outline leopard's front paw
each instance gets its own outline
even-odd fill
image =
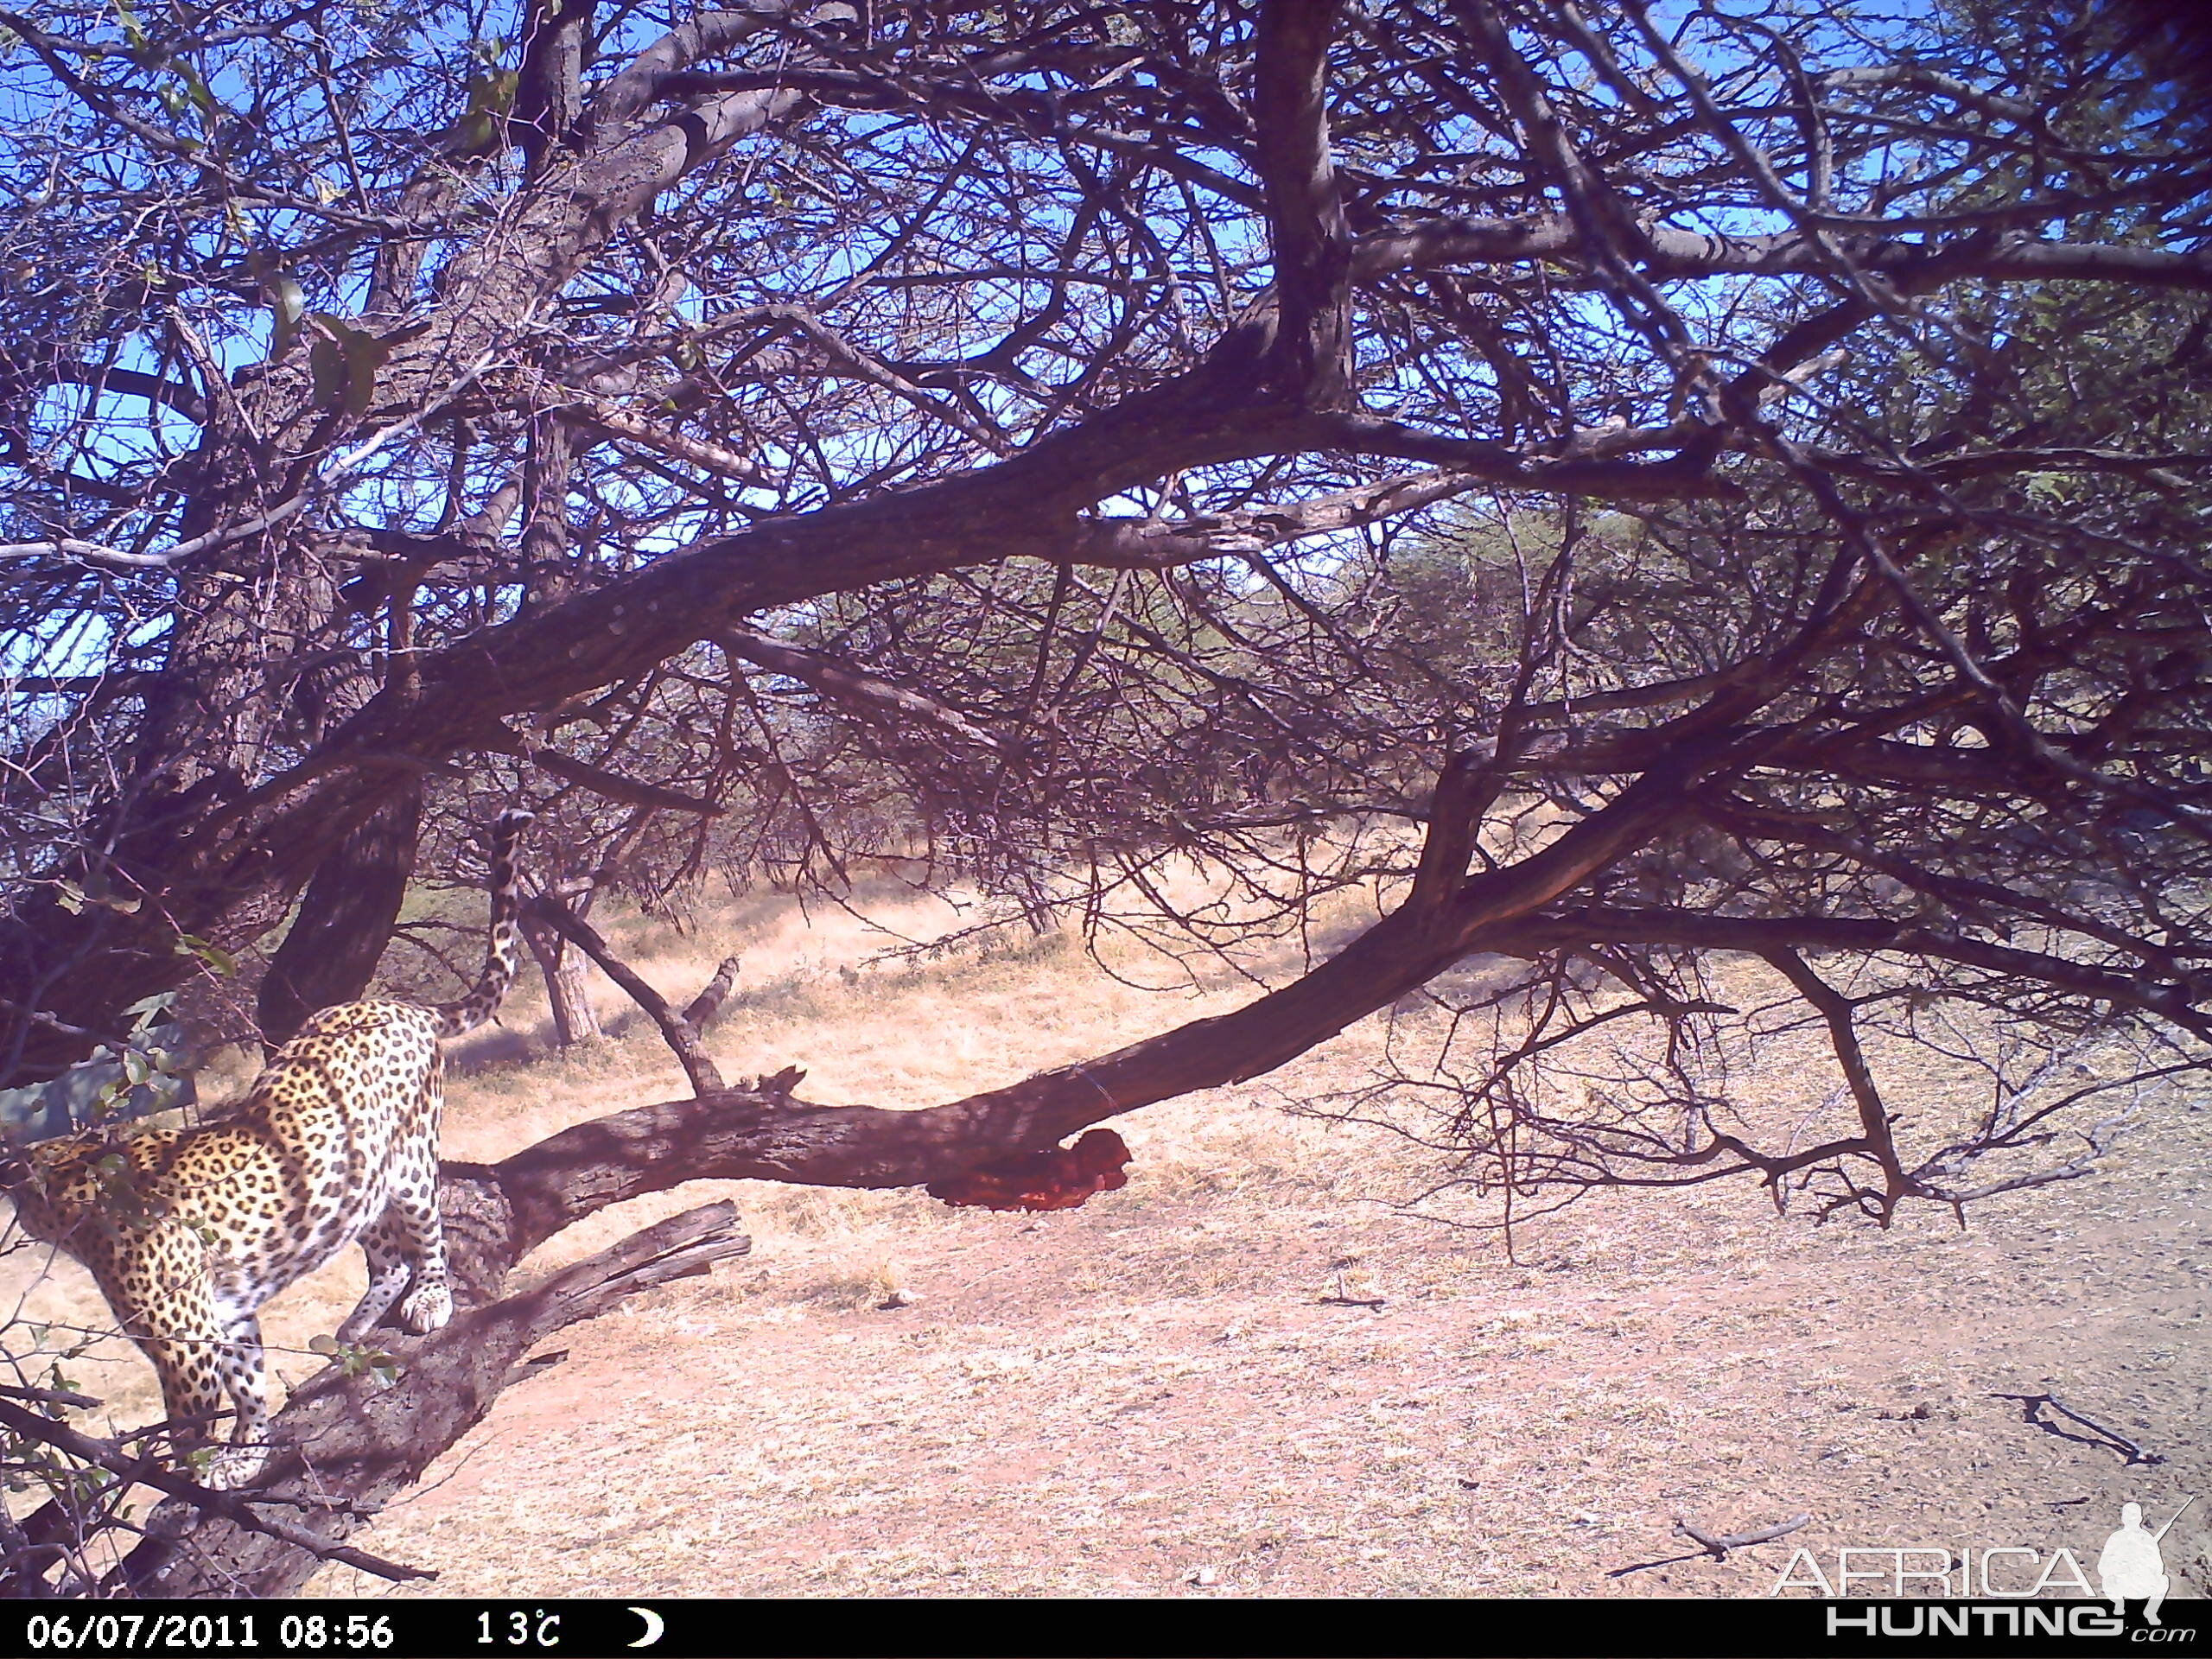
[[[426,1334],[442,1328],[448,1322],[454,1310],[449,1288],[442,1283],[419,1287],[404,1300],[400,1307],[400,1319],[407,1330],[416,1334]]]
[[[257,1446],[231,1445],[218,1448],[198,1475],[199,1484],[213,1491],[234,1491],[251,1484],[263,1471],[268,1461],[267,1448]]]

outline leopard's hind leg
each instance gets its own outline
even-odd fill
[[[435,1053],[413,1116],[395,1152],[386,1217],[412,1269],[412,1285],[399,1306],[400,1322],[410,1331],[420,1334],[437,1331],[448,1322],[454,1309],[438,1199],[439,1138],[442,1111],[443,1056]]]
[[[369,1284],[362,1298],[339,1328],[336,1338],[342,1343],[358,1344],[371,1332],[409,1286],[413,1274],[412,1264],[405,1249],[402,1232],[395,1223],[392,1207],[388,1204],[383,1213],[362,1233],[359,1241],[367,1262]]]
[[[412,1284],[399,1307],[400,1322],[410,1331],[420,1334],[436,1331],[448,1324],[454,1308],[437,1198],[435,1160],[423,1157],[420,1169],[403,1169],[395,1173],[394,1191],[385,1216],[412,1269]]]
[[[397,1301],[400,1325],[419,1335],[442,1328],[451,1317],[452,1302],[441,1221],[435,1205],[435,1171],[424,1173],[404,1167],[396,1170],[392,1194],[380,1217],[361,1235],[360,1243],[368,1262],[369,1283],[365,1294],[338,1330],[339,1341],[357,1344],[367,1337]]]

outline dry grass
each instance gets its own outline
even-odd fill
[[[2088,1561],[2126,1500],[2161,1518],[2205,1482],[2203,1103],[2171,1105],[2097,1179],[1990,1205],[1967,1233],[1930,1213],[1885,1235],[1781,1220],[1744,1189],[1595,1201],[1525,1230],[1514,1266],[1495,1237],[1408,1217],[1390,1205],[1433,1173],[1419,1150],[1378,1129],[1284,1116],[1276,1090],[1312,1096],[1363,1082],[1381,1053],[1374,1020],[1268,1079],[1154,1107],[1118,1124],[1136,1154],[1129,1187],[1041,1219],[949,1210],[920,1196],[728,1184],[756,1243],[752,1257],[568,1334],[569,1360],[518,1386],[365,1541],[378,1552],[440,1567],[437,1594],[977,1593],[1764,1593],[1793,1545],[2070,1546]],[[955,1097],[1234,1005],[1251,990],[1226,971],[1158,994],[1118,983],[1063,942],[1017,940],[885,967],[864,964],[885,940],[847,912],[755,899],[704,907],[686,932],[637,917],[608,924],[619,949],[671,999],[689,996],[728,949],[747,965],[709,1046],[728,1077],[807,1066],[806,1097],[906,1107]],[[542,999],[518,995],[501,1032],[462,1047],[448,1123],[448,1156],[494,1159],[569,1123],[683,1090],[654,1033],[601,988],[617,1039],[578,1058],[545,1057]],[[2051,1389],[2169,1457],[2152,1469],[2037,1433],[1996,1392]],[[1674,1555],[1673,1517],[1743,1530],[1803,1510],[1816,1523],[1789,1546],[1610,1578],[1607,1570]],[[352,1252],[270,1310],[270,1337],[296,1351],[349,1307],[360,1270]],[[571,1260],[709,1194],[702,1183],[605,1213],[549,1244],[533,1267]],[[124,1421],[154,1414],[151,1373],[114,1343],[74,1368]],[[73,1268],[29,1291],[33,1306],[92,1324],[99,1304]],[[2169,1568],[2212,1586],[2206,1521],[2194,1510],[2166,1543]],[[963,923],[949,906],[906,897],[880,905],[899,934],[928,939]],[[330,1567],[315,1584],[330,1594],[384,1593],[385,1586]],[[1322,930],[1353,925],[1362,901],[1347,897]],[[1251,966],[1292,971],[1295,940]],[[1172,982],[1125,950],[1116,968]],[[1380,1311],[1322,1300],[1382,1296]]]

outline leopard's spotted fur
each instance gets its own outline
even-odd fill
[[[63,1246],[89,1268],[117,1316],[156,1366],[170,1421],[188,1446],[226,1402],[236,1414],[231,1445],[216,1452],[202,1478],[210,1486],[238,1487],[261,1471],[268,1419],[258,1309],[358,1236],[368,1258],[369,1289],[338,1331],[340,1341],[358,1342],[394,1306],[407,1330],[425,1333],[444,1325],[453,1311],[435,1187],[443,1081],[440,1043],[491,1019],[515,977],[517,893],[512,849],[531,815],[511,810],[498,821],[491,853],[491,935],[484,975],[465,1000],[439,1007],[379,1001],[340,1005],[317,1013],[271,1060],[235,1115],[195,1128],[146,1132],[119,1141],[98,1130],[34,1146],[20,1155],[13,1194],[26,1231]]]

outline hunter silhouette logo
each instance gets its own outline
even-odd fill
[[[2166,1522],[2154,1533],[2144,1529],[2140,1506],[2132,1502],[2122,1506],[2120,1528],[2109,1536],[2096,1563],[2099,1583],[2115,1615],[2123,1613],[2126,1599],[2145,1599],[2144,1618],[2148,1625],[2159,1626],[2158,1610],[2169,1591],[2171,1580],[2165,1573],[2159,1543],[2196,1499],[2192,1494]]]
[[[2193,1494],[2156,1531],[2145,1528],[2140,1504],[2122,1504],[2120,1527],[2107,1537],[2095,1562],[2096,1586],[2072,1548],[1974,1545],[1964,1548],[1939,1547],[1851,1546],[1836,1548],[1832,1573],[1809,1548],[1796,1549],[1767,1594],[1778,1597],[1794,1590],[1844,1602],[1867,1598],[1970,1601],[1999,1605],[1935,1610],[1925,1616],[1942,1630],[1964,1634],[1968,1616],[1982,1621],[1987,1635],[2001,1622],[2010,1634],[2112,1635],[2120,1633],[2127,1600],[2142,1601],[2145,1624],[2161,1628],[2160,1609],[2174,1586],[2161,1554],[2160,1542],[2197,1500]],[[1905,1615],[1892,1609],[1859,1614],[1831,1610],[1830,1634],[1848,1627],[1890,1636],[1919,1635],[1923,1615],[1912,1612],[1912,1628],[1904,1628]],[[2158,1637],[2139,1631],[2136,1640],[2187,1640],[2194,1633],[2182,1629]],[[2079,1598],[2070,1608],[2051,1607],[2049,1598]],[[2095,1604],[2110,1602],[2109,1613]]]

